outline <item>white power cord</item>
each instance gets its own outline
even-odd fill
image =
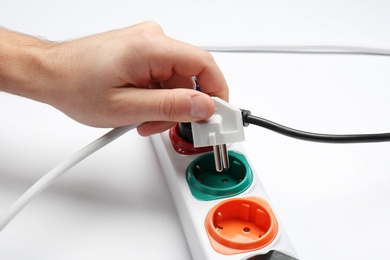
[[[115,128],[99,138],[94,141],[85,147],[74,154],[66,160],[59,164],[47,173],[42,177],[35,183],[24,193],[19,197],[9,209],[0,216],[0,231],[4,229],[13,218],[34,198],[48,187],[65,172],[87,157],[103,147],[116,139],[125,133],[137,127],[140,124],[133,124],[133,125]]]
[[[211,45],[207,46],[199,46],[199,48],[206,50],[210,52],[230,52],[253,53],[284,53],[317,54],[340,54],[363,55],[371,55],[390,56],[390,49],[370,47],[351,46],[345,45],[267,45],[226,45],[214,46]]]

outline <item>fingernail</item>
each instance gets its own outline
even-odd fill
[[[209,113],[208,108],[207,102],[204,96],[195,96],[191,98],[190,103],[190,112],[191,116],[197,118],[202,119],[206,119]]]

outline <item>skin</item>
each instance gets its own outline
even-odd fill
[[[215,108],[211,96],[216,96],[228,101],[228,86],[221,71],[210,53],[191,45],[166,36],[161,27],[153,22],[145,22],[128,27],[61,43],[47,42],[34,37],[0,29],[0,90],[48,104],[58,109],[78,122],[95,127],[116,127],[143,122],[138,128],[138,133],[144,136],[168,130],[175,122],[188,122],[208,119],[213,113]],[[194,90],[194,75],[196,77],[202,92]]]

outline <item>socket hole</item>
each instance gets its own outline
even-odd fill
[[[199,178],[196,178],[197,181],[201,183],[203,182],[203,179],[202,179],[198,177]]]
[[[236,195],[241,193],[247,189],[251,185],[253,178],[253,173],[244,155],[233,151],[229,151],[229,159],[231,163],[229,168],[219,172],[216,171],[215,166],[214,153],[207,153],[200,156],[193,161],[188,167],[186,171],[186,179],[193,195],[200,200],[212,200]]]
[[[231,255],[263,248],[267,246],[276,238],[278,231],[278,224],[276,218],[267,202],[263,199],[259,197],[237,197],[224,200],[215,206],[208,212],[205,223],[206,230],[214,250],[222,254]]]

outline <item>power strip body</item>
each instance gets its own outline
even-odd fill
[[[207,233],[205,227],[205,222],[206,216],[211,209],[219,203],[228,199],[226,198],[205,201],[196,199],[191,192],[186,179],[186,174],[187,167],[202,154],[183,155],[173,150],[168,131],[162,133],[151,136],[152,142],[170,190],[191,254],[194,260],[212,260],[249,259],[250,257],[267,253],[271,250],[276,250],[294,258],[298,258],[296,253],[283,227],[278,219],[279,229],[276,237],[270,244],[263,248],[256,250],[240,253],[227,255],[219,253],[212,247]],[[233,197],[243,197],[256,196],[264,199],[271,205],[265,190],[250,162],[241,143],[235,143],[228,145],[229,151],[235,151],[244,154],[253,172],[253,181],[250,187],[240,194]]]

